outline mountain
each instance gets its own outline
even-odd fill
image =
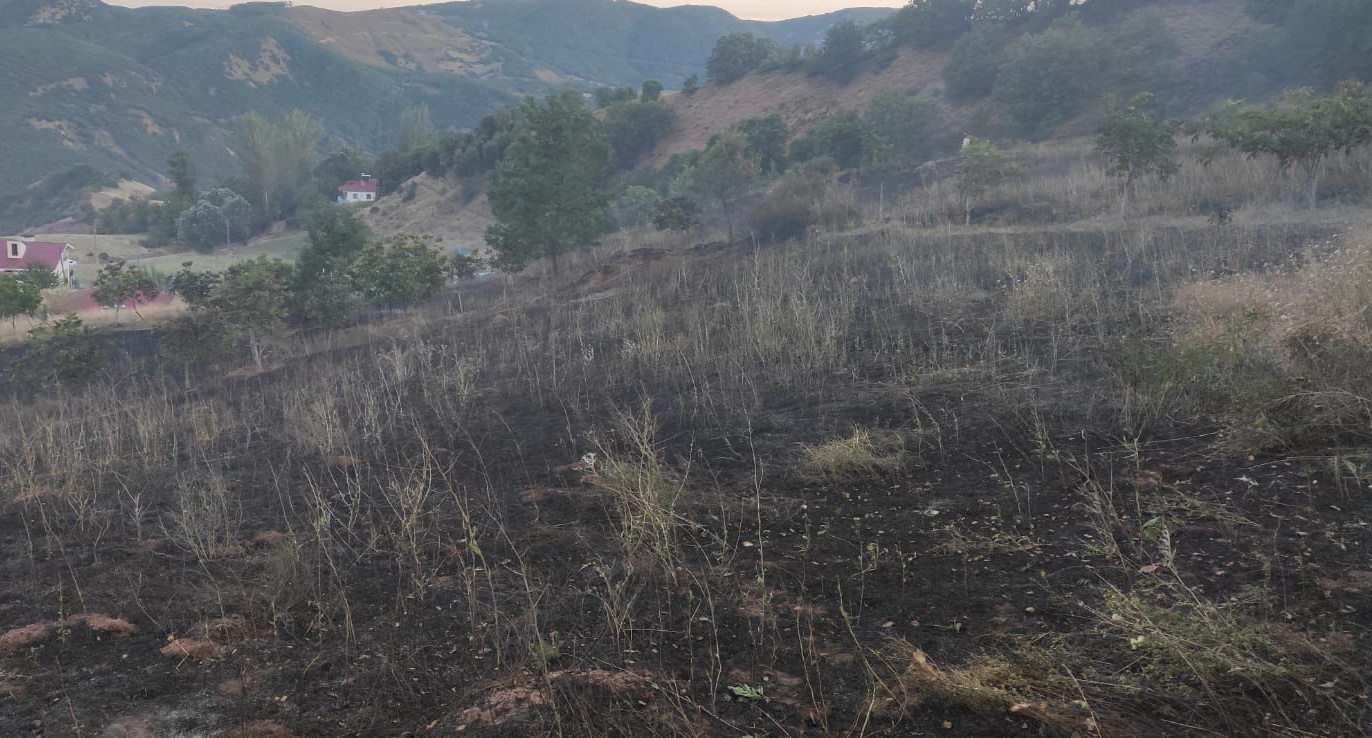
[[[227,125],[232,118],[252,110],[274,119],[297,107],[323,120],[331,147],[350,145],[371,150],[390,144],[400,111],[425,102],[440,129],[471,126],[486,112],[521,95],[568,85],[633,84],[654,77],[671,85],[700,72],[716,39],[727,32],[748,31],[791,43],[818,41],[829,26],[841,19],[869,20],[891,11],[867,9],[779,22],[744,21],[713,7],[656,8],[617,0],[486,0],[344,14],[282,3],[245,3],[224,11],[155,7],[131,9],[106,5],[96,0],[0,0],[0,161],[7,176],[0,183],[0,231],[34,226],[68,213],[84,191],[126,179],[158,184],[167,157],[177,148],[187,148],[206,182],[233,172]]]

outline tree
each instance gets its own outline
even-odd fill
[[[616,199],[614,205],[614,212],[616,221],[621,228],[631,228],[641,225],[651,219],[661,198],[655,190],[639,185],[633,185],[626,188]]]
[[[499,167],[488,195],[492,211],[499,223],[487,230],[486,241],[498,254],[497,266],[508,271],[520,271],[534,258],[550,257],[555,275],[559,272],[559,256],[568,251],[592,246],[609,227],[608,198],[599,188],[608,169],[610,150],[593,114],[582,103],[578,94],[550,95],[543,104],[528,98],[523,107],[529,126],[510,147]]]
[[[37,263],[29,263],[23,271],[15,275],[16,279],[28,284],[41,291],[59,286],[61,282],[56,272],[51,268],[45,265]]]
[[[1109,163],[1107,175],[1122,178],[1121,217],[1125,217],[1134,182],[1141,177],[1156,175],[1165,180],[1177,171],[1178,166],[1174,159],[1176,145],[1171,125],[1150,115],[1148,111],[1154,101],[1150,93],[1142,93],[1124,106],[1113,100],[1109,105],[1096,131],[1096,151],[1106,157]]]
[[[210,251],[216,244],[230,245],[233,241],[247,239],[251,234],[252,206],[246,199],[227,187],[217,187],[204,194],[196,204],[183,212],[177,219],[177,238],[182,244],[201,251]]]
[[[766,117],[750,118],[734,124],[733,129],[741,133],[747,141],[747,151],[758,163],[759,173],[763,176],[779,175],[786,167],[786,148],[790,132],[786,123],[777,113]]]
[[[23,354],[12,362],[8,370],[10,380],[18,385],[36,389],[56,385],[79,385],[94,379],[104,368],[109,358],[108,344],[98,337],[75,315],[68,315],[54,322],[37,326],[29,331]]]
[[[33,284],[16,276],[4,275],[0,277],[0,319],[9,318],[13,327],[17,326],[17,318],[22,315],[33,316],[42,305],[42,297],[41,290]]]
[[[992,93],[993,99],[1025,133],[1038,135],[1076,115],[1085,101],[1098,87],[1103,57],[1097,32],[1087,28],[1075,19],[1067,19],[1040,33],[1025,35],[1010,45],[998,72]]]
[[[775,42],[744,32],[727,34],[718,39],[707,61],[707,80],[717,85],[727,85],[757,69],[770,60],[776,48]]]
[[[868,106],[864,120],[866,137],[864,156],[867,165],[873,169],[890,171],[920,164],[932,158],[940,124],[940,113],[935,105],[911,93],[887,89],[874,94]]]
[[[793,162],[803,162],[822,157],[831,158],[840,169],[856,169],[863,164],[867,135],[865,123],[856,112],[846,111],[823,121],[811,129],[806,136],[792,143],[789,159]]]
[[[302,111],[292,110],[281,124],[273,124],[255,111],[233,119],[233,142],[243,180],[244,191],[252,201],[262,219],[271,220],[293,203],[295,194],[309,182],[315,151],[323,135],[322,123]]]
[[[353,280],[364,301],[370,306],[407,309],[437,295],[446,283],[451,266],[449,261],[436,246],[425,239],[408,235],[397,235],[388,245],[374,244],[368,246],[353,269]]]
[[[222,280],[222,276],[218,272],[192,270],[193,262],[188,261],[182,263],[182,268],[172,279],[169,292],[178,296],[188,305],[192,312],[200,311],[207,305],[214,290]]]
[[[682,85],[682,93],[688,97],[694,94],[699,88],[699,79],[697,75],[693,74],[685,78]]]
[[[398,133],[395,147],[403,152],[413,151],[437,143],[437,133],[427,104],[422,104],[402,112],[397,129]]]
[[[606,136],[613,151],[616,165],[623,169],[630,169],[666,135],[671,132],[676,120],[675,113],[660,102],[646,102],[631,101],[616,104],[610,107],[603,124]]]
[[[949,96],[954,100],[967,101],[979,99],[991,94],[995,84],[1011,34],[1007,28],[998,24],[982,24],[974,27],[954,44],[943,72]]]
[[[654,227],[660,231],[673,231],[684,232],[692,229],[698,224],[699,206],[693,199],[685,196],[679,195],[660,200],[657,204],[652,219]]]
[[[129,266],[123,260],[107,265],[99,271],[93,283],[92,297],[101,307],[116,309],[116,322],[121,309],[127,304],[131,304],[136,313],[138,304],[152,300],[161,292],[160,282],[151,271],[143,267]]]
[[[1316,98],[1308,87],[1288,91],[1279,105],[1266,108],[1251,107],[1238,103],[1230,103],[1204,120],[1196,130],[1251,157],[1267,155],[1276,157],[1283,171],[1298,165],[1305,173],[1303,192],[1308,207],[1315,208],[1318,200],[1318,182],[1324,160],[1332,153],[1349,150],[1372,141],[1372,99],[1363,83],[1347,82],[1339,85],[1333,94]]]
[[[832,25],[827,32],[819,54],[813,60],[813,70],[839,85],[846,85],[858,76],[867,57],[866,39],[863,28],[854,21],[849,20]]]
[[[197,198],[195,169],[188,153],[183,150],[177,150],[168,159],[168,177],[174,188],[158,212],[158,218],[149,235],[148,244],[159,245],[169,243],[176,238],[176,222],[181,213],[195,203]]]
[[[733,222],[734,200],[746,191],[757,176],[758,169],[756,161],[748,155],[746,137],[735,131],[726,131],[715,140],[701,156],[694,169],[691,178],[692,189],[704,197],[716,200],[725,215],[729,242],[733,242],[734,235]]]
[[[888,21],[896,43],[918,49],[945,49],[951,46],[971,28],[971,15],[977,4],[975,0],[915,0],[901,9]]]
[[[211,314],[233,330],[235,334],[246,338],[254,364],[259,369],[263,368],[266,348],[285,334],[287,310],[293,271],[291,265],[281,260],[263,255],[254,260],[236,263],[227,269],[220,284],[215,287],[207,307]]]
[[[593,93],[594,100],[597,108],[605,108],[620,103],[634,101],[639,96],[632,86],[599,86]]]
[[[641,102],[657,102],[660,98],[664,88],[662,82],[655,80],[645,80],[642,84],[639,98]]]
[[[362,255],[370,238],[369,229],[353,209],[335,205],[329,205],[313,211],[308,218],[308,243],[297,258],[290,292],[293,311],[304,322],[319,325],[339,325],[356,310],[356,299],[349,275],[353,266]]]
[[[957,188],[963,204],[966,225],[970,225],[972,211],[979,200],[992,188],[1017,173],[1018,167],[1008,156],[993,144],[987,141],[973,140],[963,147],[962,158],[957,167]]]

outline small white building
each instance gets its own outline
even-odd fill
[[[378,191],[378,180],[364,173],[360,175],[359,179],[350,181],[338,188],[339,195],[337,201],[344,204],[355,203],[368,203],[373,202],[377,199]]]

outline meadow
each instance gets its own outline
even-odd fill
[[[90,388],[7,399],[0,434],[0,623],[0,722],[51,735],[198,734],[233,736],[430,735],[700,736],[1359,735],[1369,731],[1372,486],[1372,227],[1366,207],[1366,150],[1330,163],[1331,204],[1311,214],[1286,203],[1290,182],[1261,162],[1226,158],[1141,189],[1135,216],[1123,221],[1104,169],[1080,143],[1019,149],[1025,175],[988,194],[969,227],[950,184],[933,183],[879,209],[848,185],[832,183],[824,195],[861,213],[785,244],[722,243],[707,233],[622,235],[551,270],[461,285],[440,305],[330,333],[291,337],[276,345],[268,371],[185,374],[129,364]]]

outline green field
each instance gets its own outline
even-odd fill
[[[108,261],[126,260],[130,263],[150,267],[169,274],[179,270],[184,261],[192,261],[195,269],[220,271],[237,262],[262,255],[273,256],[292,261],[307,241],[307,236],[300,231],[255,240],[247,244],[205,253],[186,250],[149,249],[139,245],[141,235],[100,235],[42,234],[37,237],[41,240],[62,241],[70,243],[75,247],[75,258],[78,263],[73,271],[81,287],[89,287],[103,264],[98,254],[106,254]]]

